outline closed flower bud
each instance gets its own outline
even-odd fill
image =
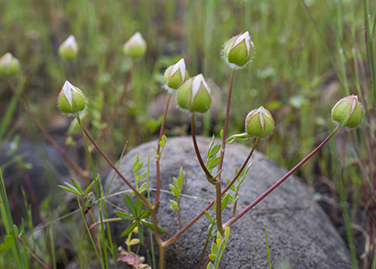
[[[63,86],[61,90],[57,100],[59,109],[64,113],[68,114],[69,115],[73,115],[77,112],[83,111],[86,107],[86,102],[85,97],[82,91],[78,88],[73,85],[68,81],[66,81]]]
[[[173,65],[167,68],[164,75],[164,82],[166,83],[164,87],[165,88],[169,91],[172,92],[173,90],[177,90],[188,78],[188,72],[187,72],[184,59],[182,58],[180,61]]]
[[[200,74],[186,81],[179,89],[177,93],[177,102],[179,107],[190,112],[194,112],[205,113],[210,108],[212,100],[211,95],[212,95],[211,91],[204,78],[202,74]]]
[[[0,74],[6,77],[9,77],[14,75],[18,73],[20,66],[19,60],[14,57],[13,56],[12,54],[8,52],[0,58]]]
[[[123,48],[123,53],[127,56],[134,58],[138,58],[143,56],[145,54],[147,47],[146,41],[142,38],[142,35],[138,32],[136,32],[125,44]]]
[[[225,60],[231,68],[239,69],[244,67],[252,58],[254,54],[254,46],[249,35],[248,31],[244,33],[233,37],[227,41],[224,45],[223,53]]]
[[[59,54],[62,58],[66,60],[70,60],[74,59],[77,55],[78,51],[78,47],[74,35],[71,35],[60,45],[59,50]]]
[[[274,120],[270,112],[263,107],[261,106],[260,108],[252,110],[247,116],[245,122],[245,126],[246,132],[249,136],[254,137],[263,138],[267,136],[273,132],[274,128]]]
[[[333,121],[337,122],[342,126],[350,128],[354,128],[358,126],[362,120],[363,115],[363,111],[362,106],[358,99],[357,95],[353,95],[340,99],[332,109],[331,116]]]

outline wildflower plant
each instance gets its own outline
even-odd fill
[[[233,87],[234,71],[245,67],[251,60],[254,54],[254,45],[247,31],[231,38],[224,44],[223,55],[225,61],[231,69],[230,84],[227,97],[226,114],[223,128],[220,132],[221,144],[216,144],[214,136],[211,140],[208,149],[206,163],[202,158],[196,138],[195,123],[195,116],[206,113],[212,105],[212,91],[202,73],[189,78],[184,59],[167,68],[164,74],[164,88],[168,89],[169,96],[160,130],[158,142],[156,146],[154,159],[157,172],[156,179],[157,183],[155,199],[151,202],[150,195],[149,171],[140,173],[143,165],[137,154],[133,163],[134,184],[133,185],[104,152],[98,144],[103,136],[103,131],[108,128],[116,115],[132,77],[134,59],[142,57],[146,52],[147,44],[138,31],[123,47],[124,54],[132,59],[132,67],[119,99],[112,112],[105,127],[93,138],[82,119],[79,112],[85,110],[87,101],[83,92],[66,80],[58,96],[58,106],[63,113],[75,117],[83,135],[89,159],[89,166],[85,171],[72,161],[65,150],[60,147],[52,140],[41,126],[23,100],[11,85],[11,88],[24,109],[30,116],[46,138],[64,157],[86,184],[83,190],[77,181],[72,179],[72,184],[67,183],[61,188],[76,195],[87,233],[103,269],[108,260],[102,258],[107,256],[108,244],[111,245],[111,239],[106,236],[105,231],[113,221],[131,221],[130,225],[123,231],[122,236],[126,236],[127,254],[131,254],[131,246],[145,243],[142,227],[147,227],[153,234],[159,248],[159,268],[164,269],[166,249],[170,246],[198,220],[204,215],[209,220],[208,233],[198,268],[201,264],[209,241],[213,239],[206,269],[219,268],[220,261],[230,237],[230,227],[281,184],[294,172],[307,161],[332,138],[340,127],[356,128],[362,120],[363,110],[357,96],[351,95],[340,100],[332,109],[332,120],[339,123],[325,140],[284,176],[255,200],[238,213],[236,207],[242,182],[252,170],[249,161],[258,143],[266,141],[267,137],[273,133],[275,126],[274,120],[270,112],[262,106],[249,112],[245,120],[244,133],[228,135],[228,128]],[[170,100],[174,94],[179,107],[189,113],[191,117],[192,140],[195,152],[203,173],[216,192],[215,199],[183,227],[180,220],[180,204],[185,182],[183,168],[181,168],[176,178],[171,179],[170,190],[174,198],[170,202],[170,207],[178,212],[179,232],[163,240],[161,234],[165,232],[158,224],[158,211],[161,188],[161,180],[160,163],[163,159],[164,149],[169,140],[163,132]],[[114,171],[130,189],[130,194],[124,194],[125,210],[114,213],[118,218],[108,218],[105,214],[106,201],[100,178],[95,170],[91,155],[93,149],[97,149]],[[235,177],[226,179],[227,186],[222,190],[222,169],[227,145],[233,143],[236,139],[253,141],[253,146],[240,168],[235,168]],[[19,62],[9,53],[0,58],[0,73],[6,77],[18,72]],[[77,47],[74,37],[70,36],[59,48],[60,55],[66,59],[73,59],[77,53]],[[98,207],[99,221],[89,225],[85,215],[90,214],[93,207]],[[233,203],[233,213],[230,220],[222,220],[222,211]],[[96,226],[100,226],[98,233],[100,239],[96,243],[90,232]],[[15,241],[17,236],[9,225],[7,232]],[[90,170],[94,179],[91,183],[89,176]],[[7,238],[8,248],[12,247],[11,241]],[[132,238],[132,234],[137,233],[139,238]],[[214,215],[207,212],[213,207]],[[19,256],[19,250],[14,248],[15,253]],[[5,199],[4,192],[0,198]]]

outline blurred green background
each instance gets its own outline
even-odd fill
[[[244,132],[244,118],[249,111],[262,105],[271,111],[276,121],[276,131],[257,148],[285,168],[291,168],[319,144],[334,127],[330,117],[331,108],[341,98],[350,94],[358,94],[366,112],[364,121],[357,130],[341,130],[330,148],[325,148],[298,172],[311,187],[327,179],[336,186],[331,193],[338,201],[338,178],[343,182],[346,199],[351,202],[351,222],[358,223],[373,236],[374,214],[368,213],[375,207],[372,174],[375,168],[373,152],[375,131],[373,90],[370,81],[370,63],[375,62],[367,50],[364,28],[364,1],[336,0],[331,1],[317,0],[268,0],[262,1],[250,0],[164,1],[160,0],[122,1],[77,0],[73,1],[41,0],[0,0],[0,55],[10,52],[21,61],[22,73],[12,80],[23,93],[23,97],[31,109],[47,129],[53,131],[67,122],[56,107],[56,97],[68,76],[67,65],[72,70],[74,84],[86,94],[89,100],[88,121],[93,134],[98,133],[98,127],[106,121],[122,89],[131,65],[131,60],[122,55],[122,45],[138,30],[148,44],[147,54],[136,62],[132,83],[110,133],[101,144],[116,160],[126,140],[129,148],[156,137],[159,122],[158,115],[150,115],[150,108],[157,97],[167,94],[161,87],[164,70],[184,56],[190,76],[202,73],[214,86],[214,95],[220,96],[218,115],[205,115],[203,120],[206,124],[199,131],[204,135],[218,134],[223,126],[226,96],[231,71],[221,58],[222,45],[231,37],[248,30],[255,45],[256,56],[246,68],[235,72],[229,134]],[[26,139],[41,136],[35,128],[24,129],[23,121],[28,119],[21,109],[17,107],[7,123],[1,122],[7,128],[3,140],[10,140],[15,133],[22,133]],[[72,33],[76,38],[79,48],[78,58],[68,63],[58,56],[59,45]],[[6,79],[0,78],[0,115],[4,115],[11,104],[12,95]],[[184,116],[181,120],[183,130],[166,130],[169,135],[190,133]],[[371,25],[374,29],[376,3],[372,0],[369,4]],[[362,214],[373,221],[360,221],[356,214]]]

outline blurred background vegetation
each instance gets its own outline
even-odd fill
[[[71,70],[74,84],[84,92],[90,101],[86,119],[93,134],[99,132],[112,110],[122,89],[132,62],[122,55],[122,46],[137,30],[142,34],[148,45],[147,54],[136,62],[132,83],[113,126],[101,145],[116,161],[125,142],[128,141],[128,149],[155,138],[160,124],[160,114],[154,115],[150,108],[158,105],[155,100],[166,92],[161,88],[164,70],[184,56],[190,76],[202,73],[210,81],[215,95],[219,96],[218,113],[205,115],[203,120],[206,124],[199,131],[204,135],[218,135],[224,120],[224,105],[231,71],[220,57],[223,43],[240,32],[249,31],[255,46],[256,54],[252,63],[235,74],[229,134],[243,132],[245,116],[249,111],[262,105],[271,111],[276,121],[275,133],[260,144],[259,149],[276,162],[289,170],[319,144],[334,127],[330,117],[330,109],[341,98],[350,94],[358,94],[366,112],[364,121],[357,130],[341,130],[334,142],[301,168],[299,175],[317,191],[316,199],[320,200],[324,192],[333,199],[331,210],[347,200],[350,209],[347,221],[361,228],[351,230],[359,245],[356,249],[358,258],[368,266],[372,263],[375,240],[375,150],[374,146],[375,126],[374,86],[370,83],[371,77],[370,64],[376,60],[370,56],[364,29],[365,25],[364,3],[369,4],[371,28],[375,28],[376,1],[344,0],[285,0],[273,1],[239,0],[119,1],[78,0],[74,1],[44,0],[0,0],[0,56],[10,51],[21,63],[23,72],[12,80],[39,121],[52,133],[63,138],[70,123],[56,108],[56,98],[65,80],[69,78],[67,64]],[[38,142],[42,140],[40,134],[20,107],[16,105],[6,79],[0,78],[0,138],[2,142],[11,141],[16,133],[24,139]],[[80,46],[78,58],[70,62],[63,61],[58,54],[59,45],[72,33]],[[167,135],[190,133],[185,115],[180,117],[181,130],[175,124],[168,125]],[[342,222],[342,210],[338,208],[338,219],[334,221],[339,228]],[[365,233],[370,239],[367,250],[364,238]]]

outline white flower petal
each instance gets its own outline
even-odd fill
[[[196,96],[200,88],[200,87],[202,83],[204,87],[210,95],[211,91],[206,82],[202,74],[199,74],[193,78],[192,89],[192,99]]]
[[[171,74],[170,72],[170,77],[174,74],[179,70],[180,70],[180,72],[182,80],[183,81],[185,80],[186,68],[184,58],[183,58],[176,63],[172,69]]]

